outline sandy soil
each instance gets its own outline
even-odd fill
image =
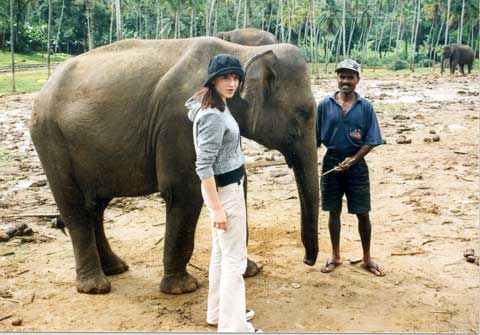
[[[319,221],[319,261],[313,268],[302,264],[303,250],[299,234],[299,204],[292,172],[284,165],[249,169],[250,257],[264,266],[259,275],[246,281],[248,306],[257,311],[254,325],[266,331],[285,332],[456,332],[475,333],[479,331],[479,266],[465,261],[463,251],[472,246],[479,254],[479,146],[480,76],[422,76],[395,76],[363,79],[358,91],[375,102],[386,144],[375,149],[367,158],[371,171],[373,239],[372,252],[375,258],[387,271],[387,275],[381,279],[346,261],[361,258],[361,248],[355,217],[343,213],[342,250],[345,263],[329,275],[318,270],[331,253],[326,214],[321,211]],[[51,228],[51,218],[24,216],[30,214],[56,214],[56,208],[27,131],[34,94],[0,96],[0,147],[10,153],[13,163],[0,168],[0,230],[5,230],[15,223],[25,223],[36,232],[31,238],[14,238],[0,246],[0,331],[214,331],[205,324],[208,262],[210,244],[207,211],[203,211],[197,230],[195,251],[188,270],[199,279],[201,286],[195,293],[178,296],[165,295],[158,290],[163,271],[162,262],[165,207],[158,196],[116,199],[106,212],[106,228],[114,249],[131,266],[128,272],[110,278],[113,288],[111,294],[98,296],[78,294],[75,289],[74,261],[70,240],[60,230]],[[249,162],[277,159],[281,156],[252,142],[244,141]],[[312,83],[317,101],[336,88],[332,79],[318,79]],[[432,129],[441,137],[439,142],[423,142]],[[396,144],[400,132],[412,139],[412,144]],[[11,325],[16,318],[23,320],[20,326]]]

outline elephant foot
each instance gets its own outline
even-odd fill
[[[175,274],[164,276],[160,284],[160,289],[163,293],[172,294],[176,295],[195,291],[199,286],[197,279],[186,272],[178,274]]]
[[[243,275],[244,278],[252,277],[257,275],[260,272],[261,268],[253,261],[249,259],[247,259],[247,267],[245,272]]]
[[[94,294],[104,294],[109,293],[111,289],[111,285],[110,283],[104,274],[97,274],[97,275],[81,279],[77,277],[76,284],[76,288],[79,293]]]
[[[119,274],[125,272],[129,269],[129,267],[123,260],[116,256],[109,260],[104,262],[104,264],[102,261],[102,269],[105,275],[114,275]]]

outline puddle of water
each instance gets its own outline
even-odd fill
[[[452,130],[460,130],[465,129],[465,127],[460,125],[452,124],[453,125],[448,125],[448,128]]]
[[[32,181],[30,180],[23,180],[18,183],[18,184],[13,187],[13,189],[19,190],[20,189],[25,189],[29,187],[32,183]]]

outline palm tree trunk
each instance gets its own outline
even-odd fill
[[[336,51],[335,64],[335,68],[336,68],[339,62],[340,49],[341,41],[342,43],[342,38],[339,36],[338,40],[337,38]],[[343,30],[343,26],[339,29]]]
[[[381,52],[380,51],[381,44],[383,40],[384,30],[386,22],[387,17],[386,13],[385,15],[381,30],[380,37],[378,41],[376,41],[375,50],[375,58],[374,67],[373,71],[375,72],[377,64],[377,53]]]
[[[51,42],[50,44],[51,38],[51,30],[52,10],[52,4],[51,0],[48,0],[48,19],[47,38],[47,63],[48,73],[48,77],[50,76],[51,66],[50,62],[51,46]]]
[[[157,0],[156,5],[156,10],[157,8],[156,17],[156,24],[155,35],[155,39],[158,39],[159,35],[160,17],[160,9]]]
[[[58,49],[59,40],[60,36],[61,28],[63,17],[64,10],[65,6],[65,0],[63,0],[62,3],[61,11],[58,28],[57,33],[57,37],[56,37],[54,53],[56,54]]]
[[[346,0],[343,0],[343,5],[342,22],[342,26],[343,44],[342,42],[343,50],[343,57],[345,58],[347,57],[346,48]]]
[[[436,51],[438,47],[440,41],[440,37],[444,26],[444,23],[446,23],[446,19],[445,21],[440,18],[441,20],[441,24],[440,29],[438,33],[437,39],[435,45],[435,46],[433,49],[432,55],[433,63],[433,72],[435,71],[436,59]]]
[[[122,19],[121,11],[120,0],[116,0],[115,8],[116,14],[116,26],[117,40],[121,40],[123,39]]]
[[[12,74],[12,92],[16,92],[15,73],[15,62],[14,47],[15,43],[14,34],[14,26],[13,22],[14,18],[13,13],[13,0],[10,0],[10,44],[11,54]]]
[[[349,57],[351,49],[351,46],[353,34],[356,26],[356,22],[357,18],[355,17],[353,20],[352,24],[351,22],[351,27],[350,31],[348,44],[347,47],[347,58]]]
[[[113,28],[114,12],[114,8],[115,4],[114,0],[112,0],[111,3],[111,14],[110,21],[109,38],[109,44],[113,43],[112,42]]]
[[[446,23],[445,38],[444,45],[447,45],[448,43],[449,26],[450,8],[450,0],[447,0],[447,10]]]
[[[373,21],[373,17],[371,17],[370,20],[369,26],[366,34],[363,46],[362,57],[361,66],[361,70],[363,73],[363,68],[364,64],[366,61],[366,54],[368,42],[370,32],[372,27]]]
[[[149,17],[147,13],[145,14],[144,23],[145,39],[148,39],[149,37],[149,23],[148,19]]]
[[[88,51],[93,50],[94,46],[93,35],[93,22],[92,11],[91,13],[92,8],[90,8],[90,0],[86,0],[86,11],[87,23],[88,43]]]
[[[417,0],[417,8],[416,12],[417,12],[416,22],[415,29],[414,38],[412,46],[412,52],[411,67],[411,71],[414,72],[415,72],[415,64],[416,50],[417,38],[419,26],[421,6],[421,1],[419,0]]]
[[[238,0],[237,4],[237,8],[236,19],[235,28],[238,29],[239,27],[239,19],[242,6],[242,0]]]
[[[325,73],[327,72],[328,68],[329,60],[338,37],[341,30],[341,26],[337,31],[334,37],[334,38],[331,43],[331,47],[329,49],[328,56],[326,57],[325,66]]]
[[[280,9],[280,26],[281,42],[283,43],[285,40],[284,24],[283,13],[283,0],[279,0],[280,6],[279,11]]]
[[[218,6],[217,9],[215,11],[214,20],[213,35],[214,37],[217,33],[217,29],[218,25],[217,27],[218,19]]]
[[[270,4],[270,9],[269,18],[267,22],[266,31],[270,31],[271,24],[272,20],[273,12],[273,6],[274,5]]]
[[[394,20],[392,19],[390,22],[389,39],[388,52],[390,52],[392,43],[392,39],[393,27]],[[397,1],[395,1],[394,7],[392,13],[393,18],[395,18],[396,14]]]
[[[190,21],[190,33],[189,35],[191,39],[194,35],[193,36],[194,30],[193,31],[194,22],[194,16],[195,12],[194,11],[194,6],[192,2],[191,12]]]
[[[288,20],[288,30],[287,39],[287,43],[290,43],[292,36],[292,8],[291,4],[289,0],[287,0],[287,4]]]
[[[459,33],[457,40],[457,43],[463,43],[463,30],[464,16],[465,0],[463,0],[462,3],[461,19]],[[480,11],[480,8],[479,9]]]
[[[243,28],[246,28],[248,25],[248,0],[244,0],[244,11],[243,24]]]

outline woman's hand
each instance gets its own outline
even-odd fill
[[[222,206],[218,209],[213,211],[213,214],[214,228],[220,229],[226,231],[228,227],[227,216],[225,211]]]

